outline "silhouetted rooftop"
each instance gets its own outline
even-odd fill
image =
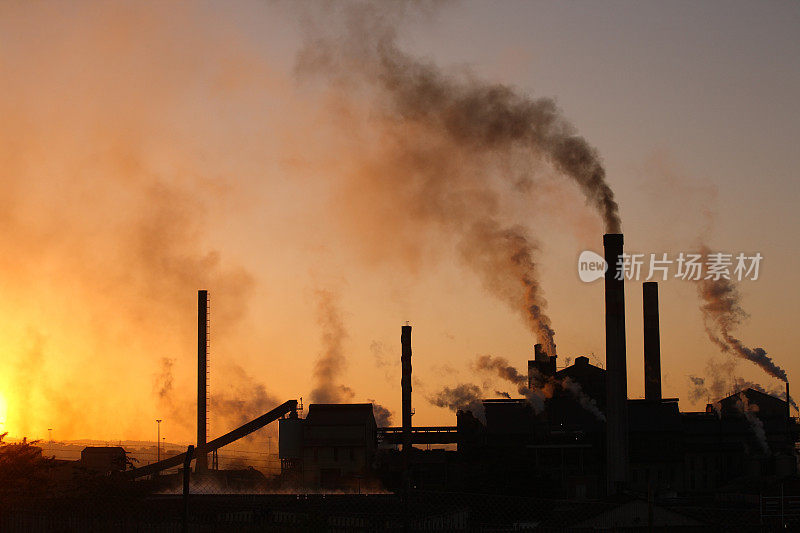
[[[362,425],[368,423],[375,424],[372,403],[361,403],[357,404],[310,404],[305,423],[313,425]]]

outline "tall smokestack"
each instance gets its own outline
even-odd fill
[[[197,447],[203,446],[206,442],[207,436],[207,380],[208,322],[208,291],[199,289],[198,294],[198,386],[197,409]],[[208,469],[207,454],[198,454],[196,460],[196,471],[204,471]]]
[[[643,288],[644,357],[645,399],[661,401],[662,397],[660,361],[660,338],[659,321],[658,286],[657,282],[644,282]]]
[[[785,385],[786,393],[786,421],[785,419],[786,427],[786,433],[791,447],[793,447],[793,441],[790,430],[791,428],[791,409],[790,411],[791,404],[791,400],[789,392],[789,382],[787,381]]]
[[[623,251],[623,234],[605,234],[603,239],[606,262],[608,266],[605,276],[605,303],[606,341],[607,435],[607,490],[609,494],[619,493],[627,482],[628,468],[628,427],[627,404],[626,349],[625,324],[624,279],[624,271],[620,265]]]
[[[401,357],[402,375],[401,379],[402,399],[402,435],[403,451],[404,481],[408,486],[410,483],[409,471],[410,463],[410,456],[412,445],[412,405],[411,401],[412,387],[411,379],[412,371],[411,359],[412,355],[411,338],[412,327],[406,323],[401,330]]]

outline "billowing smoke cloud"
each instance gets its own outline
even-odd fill
[[[552,397],[554,389],[553,384],[549,383],[544,380],[532,389],[528,388],[527,381],[527,377],[519,373],[505,358],[499,357],[493,357],[489,355],[482,355],[477,358],[475,365],[477,370],[481,370],[488,371],[509,382],[515,385],[519,394],[525,397],[531,404],[537,413],[543,412],[545,399]]]
[[[337,4],[310,30],[312,35],[298,61],[297,72],[323,76],[337,115],[352,122],[354,115],[367,118],[372,150],[364,143],[361,158],[341,192],[342,198],[365,197],[370,205],[360,209],[349,227],[360,234],[364,245],[386,246],[370,235],[390,211],[393,228],[404,226],[414,237],[392,239],[392,247],[404,248],[415,258],[426,252],[422,234],[438,233],[455,239],[463,261],[479,275],[485,288],[521,314],[548,354],[555,354],[554,332],[548,317],[536,260],[537,245],[521,222],[510,220],[509,197],[525,198],[532,192],[538,169],[545,167],[572,180],[602,217],[608,232],[621,231],[618,207],[596,150],[579,135],[550,98],[532,99],[507,86],[482,81],[467,73],[452,73],[406,54],[398,46],[394,30],[413,4],[399,3],[365,4],[357,2]],[[320,28],[334,29],[328,36]]]
[[[260,349],[254,337],[236,331],[246,320],[256,281],[244,265],[258,253],[217,251],[232,223],[253,227],[241,214],[264,198],[264,161],[278,143],[290,159],[337,151],[344,137],[358,146],[325,185],[340,213],[324,213],[347,227],[348,221],[368,247],[428,257],[448,238],[489,291],[517,310],[551,354],[556,347],[539,280],[536,243],[522,224],[529,220],[510,208],[509,199],[533,200],[538,167],[571,177],[614,231],[620,224],[597,155],[563,118],[551,100],[528,100],[506,87],[488,85],[414,61],[395,46],[390,3],[346,6],[349,31],[343,38],[319,41],[318,53],[304,53],[299,70],[330,73],[323,119],[337,133],[312,146],[316,132],[304,123],[319,102],[305,93],[302,107],[262,50],[236,31],[243,12],[201,4],[119,2],[114,4],[73,2],[68,17],[59,3],[9,3],[0,5],[0,36],[0,66],[7,80],[0,101],[3,126],[0,135],[0,244],[5,252],[0,260],[4,297],[0,309],[4,357],[0,364],[0,391],[9,397],[7,428],[48,428],[59,413],[58,434],[65,438],[150,436],[154,410],[164,410],[158,389],[142,405],[165,358],[174,359],[172,395],[181,412],[193,398],[196,289],[211,290],[214,352],[232,358]],[[30,366],[25,347],[25,328],[47,324],[40,365]],[[16,385],[29,375],[37,375],[25,397]],[[212,368],[212,382],[225,382],[223,365]],[[332,397],[349,398],[348,390],[334,387]],[[73,416],[64,415],[60,401],[68,400]],[[328,122],[350,120],[344,130]],[[169,438],[191,438],[189,430]],[[261,16],[261,7],[243,6]],[[52,390],[70,391],[57,399]]]
[[[454,387],[445,387],[440,391],[434,395],[427,398],[430,403],[436,406],[447,408],[454,412],[460,411],[470,411],[472,415],[484,422],[485,422],[485,412],[481,401],[482,395],[482,389],[476,385],[472,384],[460,384]]]
[[[737,338],[732,333],[741,322],[748,316],[741,306],[739,293],[733,281],[729,279],[721,278],[717,280],[705,279],[698,282],[698,293],[703,302],[701,306],[706,331],[709,337],[722,351],[751,362],[763,369],[767,374],[783,381],[788,381],[786,372],[773,361],[762,347],[750,348],[746,346]]]
[[[314,371],[314,388],[311,393],[311,402],[316,403],[345,403],[353,400],[355,394],[352,389],[342,383],[343,375],[347,362],[344,350],[344,344],[348,336],[340,308],[338,294],[331,290],[316,290],[315,294],[317,306],[317,321],[321,329],[323,350],[315,362]],[[390,410],[372,399],[367,399],[372,404],[377,426],[382,427],[391,425],[392,414]],[[370,348],[379,366],[388,365],[382,344],[373,341]]]
[[[213,373],[209,389],[208,416],[207,436],[209,440],[220,436],[262,415],[282,403],[278,398],[268,392],[265,386],[255,380],[240,366],[234,363],[227,362],[219,366],[224,379],[215,379]],[[176,426],[192,433],[196,428],[196,397],[192,395],[178,395],[174,389],[174,370],[175,360],[167,357],[161,359],[161,368],[155,379],[153,386],[154,393],[157,397],[158,413],[163,419],[163,429],[172,432]],[[238,441],[237,446],[262,451],[265,436],[277,437],[277,425],[273,424]]]
[[[373,413],[378,427],[388,427],[392,425],[392,414],[390,410],[375,401],[376,400],[369,399],[368,401],[373,404]]]
[[[331,290],[317,290],[315,294],[317,302],[317,321],[322,331],[322,339],[323,351],[316,361],[313,372],[314,382],[314,387],[311,393],[311,401],[315,403],[342,403],[351,400],[354,396],[353,391],[347,386],[341,383],[342,375],[346,365],[346,358],[344,352],[344,342],[348,337],[338,303],[338,295]]]
[[[159,418],[163,419],[165,429],[169,427],[173,428],[177,426],[190,433],[196,429],[195,422],[196,399],[181,396],[175,392],[175,382],[174,374],[175,358],[161,357],[159,373],[154,375],[153,392],[156,397],[157,410]]]
[[[596,401],[587,395],[582,389],[581,385],[568,377],[560,378],[556,376],[546,376],[538,372],[534,372],[532,387],[529,389],[527,377],[519,373],[505,358],[483,355],[478,357],[475,364],[476,369],[491,372],[499,377],[516,385],[519,393],[529,401],[537,413],[543,411],[545,407],[545,400],[553,397],[556,390],[561,389],[573,397],[581,406],[600,420],[605,420],[605,416],[598,407]]]
[[[494,357],[490,355],[482,355],[477,358],[475,365],[476,369],[481,370],[486,370],[496,374],[501,378],[519,386],[526,386],[527,380],[527,376],[519,373],[517,369],[510,365],[508,361],[502,357]]]
[[[710,401],[709,389],[706,387],[705,378],[697,376],[692,375],[688,376],[691,386],[689,392],[689,397],[691,401],[698,401],[703,400]]]
[[[162,356],[160,373],[156,376],[156,380],[154,384],[154,390],[160,399],[166,399],[171,397],[173,388],[173,373],[174,359]]]
[[[394,116],[435,130],[458,145],[482,152],[503,152],[509,157],[521,148],[530,157],[544,159],[576,184],[602,216],[607,232],[617,233],[621,231],[619,209],[605,175],[605,170],[597,151],[583,138],[577,135],[575,127],[567,121],[552,99],[546,98],[533,99],[507,86],[479,80],[470,75],[456,76],[433,64],[408,55],[398,47],[396,39],[396,18],[403,15],[404,6],[374,7],[355,2],[343,8],[348,33],[342,38],[314,38],[300,57],[299,69],[320,69],[337,79],[360,75],[367,84],[378,91],[388,109]],[[530,177],[513,176],[514,184],[529,183]]]
[[[215,388],[212,380],[211,395],[209,405],[209,412],[211,423],[208,430],[210,438],[218,437],[260,416],[278,406],[282,401],[267,391],[266,387],[252,378],[244,369],[237,365],[231,365],[226,371],[226,381]],[[264,440],[269,437],[278,437],[277,423],[273,423],[251,434],[237,442],[237,448],[243,444],[248,448],[256,448],[264,452]]]
[[[522,226],[503,227],[495,220],[488,219],[474,222],[469,230],[463,234],[459,249],[462,256],[482,277],[485,286],[494,293],[502,298],[514,308],[522,310],[524,317],[542,345],[545,352],[554,355],[556,351],[554,336],[555,332],[545,311],[546,303],[543,297],[534,256],[537,249]]]

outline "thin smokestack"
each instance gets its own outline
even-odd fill
[[[660,357],[660,334],[659,317],[658,282],[644,282],[643,287],[643,312],[644,334],[644,360],[645,394],[646,400],[662,400]]]
[[[789,394],[789,385],[788,380],[785,384],[786,402],[786,421],[785,419],[786,427],[785,427],[787,438],[792,447],[792,439],[790,430],[791,426],[791,413],[790,409],[791,405],[791,398]]]
[[[207,434],[207,383],[208,379],[207,368],[208,336],[208,291],[199,289],[198,294],[198,387],[197,410],[197,448],[206,444]],[[204,471],[208,469],[207,454],[199,454],[196,459],[196,471]]]
[[[609,494],[618,493],[627,482],[628,468],[628,426],[627,403],[626,347],[625,324],[624,273],[619,263],[623,253],[623,234],[605,234],[603,239],[606,262],[608,266],[605,276],[606,365],[607,401],[606,415],[607,419],[607,490]]]
[[[410,458],[412,443],[412,385],[411,380],[412,370],[411,359],[412,355],[411,338],[412,327],[407,324],[401,327],[401,359],[402,371],[401,378],[402,400],[402,434],[403,450],[404,484],[408,490],[410,483]]]

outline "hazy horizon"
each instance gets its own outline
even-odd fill
[[[46,439],[52,427],[54,439],[151,439],[161,418],[163,432],[178,442],[194,440],[195,417],[197,289],[208,289],[211,297],[210,439],[291,398],[375,401],[393,412],[400,424],[400,326],[409,320],[413,327],[414,425],[454,425],[455,414],[426,400],[445,386],[468,383],[515,394],[512,386],[473,368],[477,356],[506,357],[522,373],[539,339],[516,305],[518,295],[464,231],[476,211],[529,237],[544,306],[555,333],[559,365],[582,354],[594,364],[605,361],[603,282],[581,283],[576,260],[584,249],[602,253],[603,219],[580,189],[535,153],[513,148],[466,149],[387,96],[391,84],[364,50],[373,43],[354,39],[351,24],[369,34],[375,19],[395,31],[397,48],[469,88],[471,83],[504,84],[526,99],[553,98],[564,117],[601,157],[622,221],[626,252],[665,253],[695,252],[705,243],[713,251],[764,255],[759,280],[738,283],[742,306],[750,317],[734,330],[747,347],[763,347],[792,380],[800,368],[795,354],[800,320],[794,266],[800,263],[797,172],[800,170],[800,5],[788,2],[399,2],[383,16],[375,3],[365,12],[366,30],[349,9],[353,2],[9,3],[0,6],[0,66],[8,83],[0,99],[0,433]],[[706,398],[691,399],[689,375],[711,377],[716,372],[782,390],[783,384],[749,362],[732,359],[708,339],[694,282],[670,279],[659,286],[663,397],[679,397],[682,410],[704,410]],[[628,397],[643,397],[641,282],[626,282]],[[419,164],[420,153],[430,174],[419,179],[403,173]],[[458,195],[429,177],[439,171],[457,185]]]

